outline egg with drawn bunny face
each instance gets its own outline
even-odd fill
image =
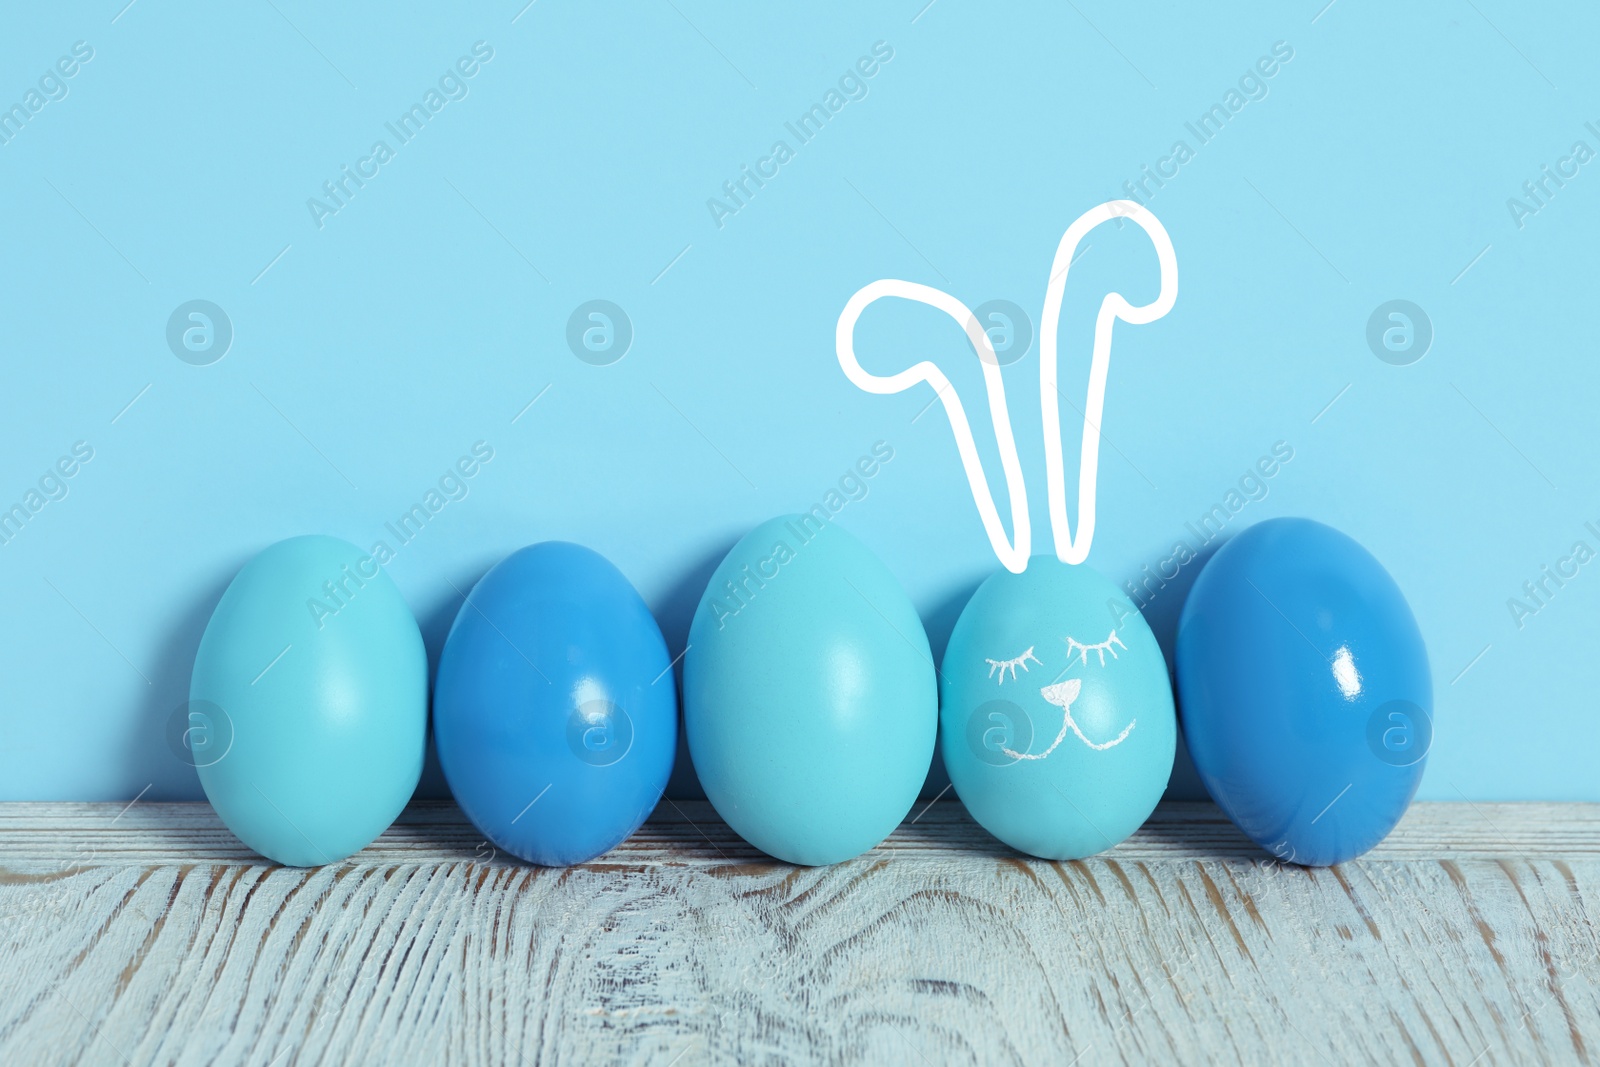
[[[1049,860],[1080,859],[1116,845],[1140,827],[1160,799],[1173,768],[1177,729],[1173,695],[1162,652],[1144,618],[1125,594],[1092,569],[1038,555],[1021,574],[1002,571],[985,580],[962,611],[941,662],[940,744],[952,785],[974,818],[996,837],[1020,851]]]

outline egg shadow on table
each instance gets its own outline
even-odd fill
[[[662,631],[670,657],[676,658],[685,653],[694,614],[715,570],[740,539],[740,535],[732,535],[716,540],[716,548],[702,552],[690,566],[680,570],[681,576],[667,591],[653,608],[656,620]],[[675,761],[664,795],[668,800],[705,800],[706,796],[697,776],[686,741],[682,704],[682,679],[683,661],[680,657],[672,669],[673,681],[678,693],[679,723]]]
[[[436,680],[439,660],[445,641],[456,618],[465,603],[465,597],[498,561],[498,557],[487,553],[482,562],[462,568],[447,577],[447,582],[433,604],[418,608],[415,612],[424,643],[428,663],[429,697],[428,727],[423,770],[412,800],[453,799],[436,754],[433,731],[433,685]]]
[[[1215,553],[1231,535],[1222,534],[1206,544],[1169,580],[1154,574],[1148,568],[1119,584],[1125,589],[1131,584],[1140,594],[1135,604],[1142,602],[1141,612],[1161,648],[1171,682],[1178,714],[1179,730],[1173,771],[1163,797],[1163,801],[1203,801],[1209,798],[1189,754],[1182,730],[1182,710],[1176,682],[1176,649],[1177,631],[1183,608],[1199,575]]]
[[[938,681],[937,668],[941,663],[952,632],[961,613],[988,574],[981,574],[976,577],[962,580],[940,599],[930,611],[921,617],[929,643],[932,661],[936,668],[935,677],[936,686]],[[918,802],[909,818],[913,818],[922,807],[936,798],[952,801],[958,800],[952,791],[947,792],[951,784],[937,739],[930,767],[918,795]]]
[[[923,813],[930,804],[930,800],[920,800],[896,830],[894,835],[899,841],[958,850],[964,856],[999,860],[1022,861],[1035,859],[1003,842],[982,828],[973,818],[952,791],[941,800],[942,811],[936,816]]]
[[[1197,833],[1189,822],[1163,817],[1158,813],[1138,831],[1138,836],[1144,843],[1169,847],[1184,859],[1202,859],[1235,862],[1269,863],[1274,862],[1271,854],[1254,842],[1208,802],[1204,805],[1209,816],[1215,818],[1215,826],[1208,817],[1204,829]]]
[[[107,799],[130,800],[149,785],[142,798],[148,801],[194,801],[206,799],[193,765],[172,749],[169,737],[175,717],[184,715],[197,651],[212,614],[235,575],[249,559],[248,554],[203,584],[206,593],[183,608],[160,642],[154,664],[146,667],[149,683],[135,715],[133,738],[123,748],[125,760],[124,782],[131,786],[125,797]]]

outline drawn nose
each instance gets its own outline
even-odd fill
[[[1074,678],[1066,681],[1041,687],[1040,694],[1047,702],[1068,711],[1072,702],[1080,693],[1082,680]]]

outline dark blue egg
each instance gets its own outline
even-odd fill
[[[434,735],[442,769],[463,812],[500,849],[546,867],[586,862],[623,841],[645,820],[661,796],[672,768],[677,736],[677,698],[668,650],[653,616],[627,579],[603,557],[574,543],[546,542],[519,550],[492,568],[477,584],[458,613],[441,655],[434,697]]]
[[[1335,864],[1360,855],[1380,842],[1404,814],[1419,784],[1432,738],[1432,685],[1423,637],[1400,589],[1380,563],[1354,540],[1324,524],[1286,517],[1254,525],[1221,547],[1196,580],[1180,618],[1176,654],[1182,728],[1194,764],[1214,800],[1245,834],[1286,862],[1317,866]]]

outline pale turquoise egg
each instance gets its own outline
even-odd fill
[[[683,696],[687,744],[706,794],[726,822],[750,843],[781,860],[814,865],[846,860],[880,844],[910,811],[929,768],[938,730],[935,672],[925,632],[910,600],[885,565],[859,541],[830,522],[807,515],[772,519],[741,539],[715,571],[694,616],[684,663]]]
[[[304,536],[275,543],[250,561],[229,585],[205,629],[193,670],[189,716],[197,725],[188,742],[206,795],[225,824],[247,845],[273,861],[307,867],[341,860],[370,843],[397,817],[415,789],[422,767],[427,721],[427,664],[419,629],[401,594],[375,559],[349,543],[327,536]]]
[[[1032,558],[1024,574],[996,573],[978,588],[958,619],[941,664],[940,748],[955,791],[976,820],[998,838],[1022,852],[1052,860],[1084,858],[1120,843],[1145,821],[1162,795],[1173,767],[1177,727],[1172,691],[1161,650],[1141,614],[1124,593],[1092,569],[1041,556]]]

